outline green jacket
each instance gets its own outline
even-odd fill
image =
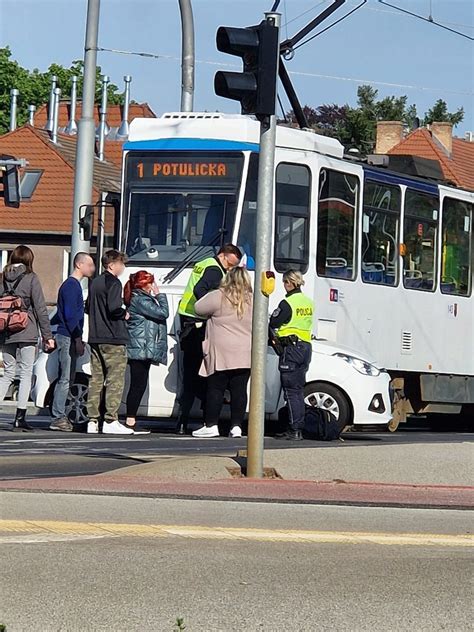
[[[141,290],[133,290],[131,301],[128,309],[130,317],[127,323],[129,334],[129,341],[127,345],[128,358],[132,360],[150,360],[154,364],[167,364],[167,331],[166,320],[169,314],[168,302],[166,296],[159,294],[156,298]]]

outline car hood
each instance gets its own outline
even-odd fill
[[[382,371],[383,369],[378,362],[355,349],[341,345],[322,339],[317,339],[312,341],[313,352],[320,353],[326,355],[333,355],[339,353],[346,354],[358,358],[375,366]]]

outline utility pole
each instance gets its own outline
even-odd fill
[[[194,38],[194,24],[191,0],[179,0],[179,4],[181,17],[182,35],[182,52],[181,67],[182,71],[181,80],[181,112],[193,112],[194,86],[195,49]]]
[[[74,193],[71,239],[71,272],[74,256],[80,251],[89,252],[90,243],[82,238],[79,226],[79,222],[81,218],[81,207],[92,204],[93,172],[95,144],[95,131],[94,110],[96,78],[98,35],[100,6],[100,0],[88,0],[85,42],[83,87],[81,116],[78,125],[75,170]]]
[[[263,472],[266,368],[268,351],[268,332],[269,302],[268,295],[262,291],[266,272],[270,270],[271,260],[272,226],[274,191],[274,173],[276,130],[276,117],[274,113],[272,115],[263,117],[260,123],[260,145],[258,175],[257,210],[256,233],[256,257],[255,288],[253,306],[251,372],[250,400],[247,451],[247,476],[251,478],[263,478]],[[265,13],[265,20],[280,29],[280,13]],[[278,68],[279,48],[275,46],[275,68]],[[276,88],[277,77],[276,72],[272,80]]]

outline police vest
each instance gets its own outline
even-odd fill
[[[197,318],[194,308],[197,299],[194,294],[194,288],[201,279],[207,269],[211,267],[217,267],[222,273],[222,277],[224,277],[224,272],[217,262],[215,258],[210,257],[200,262],[196,263],[192,271],[178,308],[178,313],[181,315]]]
[[[312,301],[302,293],[298,292],[285,297],[286,302],[290,305],[292,313],[290,321],[279,328],[277,332],[279,337],[286,337],[292,335],[296,336],[303,341],[310,342],[311,338],[313,322],[313,314],[314,306]]]

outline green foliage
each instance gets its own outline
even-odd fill
[[[173,632],[183,632],[188,627],[185,625],[184,618],[180,617],[178,617],[175,622]]]
[[[1,624],[0,625],[0,632],[6,632],[7,629],[5,625]]]
[[[19,90],[18,105],[18,125],[24,124],[28,118],[27,106],[32,104],[38,107],[48,102],[50,92],[52,75],[58,75],[58,86],[62,92],[62,98],[67,99],[70,94],[73,76],[78,76],[78,92],[79,98],[82,93],[83,79],[83,62],[79,60],[74,60],[69,68],[53,63],[44,73],[37,69],[29,70],[23,67],[11,58],[11,52],[9,47],[0,48],[0,134],[6,133],[9,129],[10,91],[13,87]],[[123,95],[118,93],[118,87],[114,84],[108,83],[108,99],[110,104],[118,104],[123,102]],[[100,102],[101,89],[100,78],[102,73],[101,68],[97,66],[96,85],[96,101]]]
[[[376,123],[383,120],[394,121],[402,121],[410,131],[419,125],[425,125],[434,122],[448,121],[457,126],[463,119],[464,113],[463,107],[453,113],[449,112],[446,102],[439,99],[423,118],[418,118],[416,104],[407,105],[407,96],[378,98],[378,91],[370,85],[361,85],[357,92],[357,104],[355,108],[348,105],[324,104],[316,108],[305,105],[303,110],[308,121],[308,125],[322,134],[338,138],[347,149],[356,148],[364,155],[374,150],[376,135]],[[287,121],[292,125],[296,125],[296,119],[292,110],[286,114]]]

